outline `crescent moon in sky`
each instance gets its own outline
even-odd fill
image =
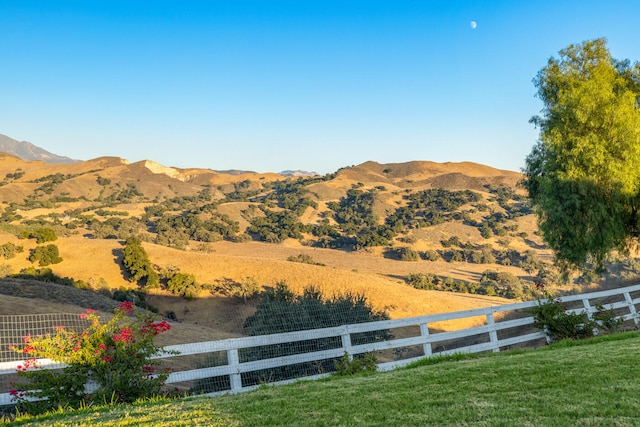
[[[471,30],[472,29],[476,29],[477,25],[476,21],[473,21],[473,19],[470,23]]]

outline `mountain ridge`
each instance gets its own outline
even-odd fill
[[[0,151],[28,161],[42,161],[48,163],[59,164],[57,163],[67,164],[79,162],[79,160],[72,159],[68,157],[55,154],[50,152],[27,141],[19,141],[2,134],[0,134]]]

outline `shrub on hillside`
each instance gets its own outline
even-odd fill
[[[193,274],[183,273],[177,273],[167,281],[167,288],[171,293],[175,295],[182,296],[188,299],[192,298],[197,295],[202,288],[198,284]]]
[[[294,262],[303,263],[313,265],[323,266],[326,265],[318,262],[315,262],[311,256],[307,254],[302,254],[302,253],[297,255],[296,256],[292,255],[287,258],[287,261]]]
[[[54,230],[50,228],[41,227],[34,230],[26,230],[20,233],[21,237],[26,238],[31,238],[35,239],[38,244],[44,243],[57,240],[56,234]]]
[[[16,245],[10,242],[8,242],[0,246],[0,256],[1,256],[5,259],[10,259],[15,257],[17,253],[22,253],[25,249],[21,246]]]
[[[40,266],[45,266],[59,263],[63,261],[59,254],[59,251],[57,246],[53,244],[50,244],[45,246],[38,246],[35,248],[30,250],[30,255],[28,258],[29,261],[33,263],[38,262]]]

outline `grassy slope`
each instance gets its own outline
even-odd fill
[[[523,426],[563,426],[567,425],[610,426],[640,425],[640,415],[637,410],[637,397],[640,393],[638,354],[640,347],[640,333],[634,332],[580,342],[566,343],[532,351],[498,354],[440,363],[383,373],[351,377],[333,377],[326,380],[265,388],[239,395],[90,409],[15,423],[19,425],[58,426],[96,425],[101,426],[161,425],[166,426],[285,426],[415,426],[434,425]]]

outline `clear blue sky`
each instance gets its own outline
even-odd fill
[[[606,36],[613,57],[640,60],[640,1],[544,1],[462,1],[346,0],[174,1],[98,0],[64,1],[0,0],[0,133],[35,144],[57,154],[85,160],[110,154],[133,161],[150,159],[168,166],[255,170],[260,172],[302,169],[325,173],[369,160],[386,163],[416,160],[447,161],[472,161],[504,169],[519,171],[539,132],[527,121],[541,109],[532,80],[550,57],[569,44]]]

